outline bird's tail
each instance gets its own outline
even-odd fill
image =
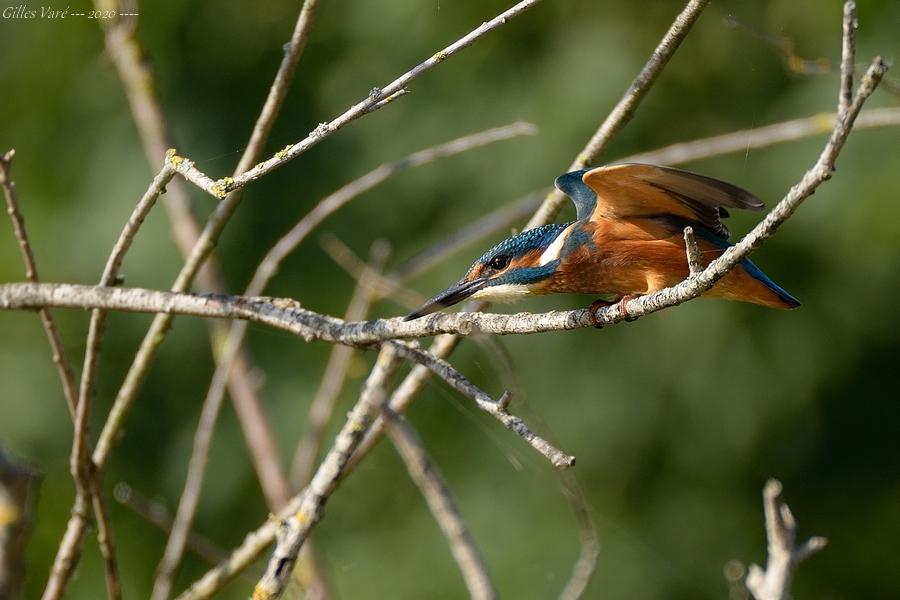
[[[793,309],[800,305],[800,301],[772,280],[748,259],[743,259],[739,265],[725,276],[707,293],[711,296],[718,296],[740,301],[749,302],[769,307],[783,309]]]

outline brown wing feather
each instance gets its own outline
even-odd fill
[[[634,163],[622,163],[593,169],[583,175],[583,182],[597,193],[597,202],[592,219],[599,217],[625,218],[629,217],[674,216],[701,224],[724,238],[728,238],[728,232],[720,218],[728,216],[725,207],[760,210],[765,206],[756,196],[741,188],[713,178],[673,168]]]

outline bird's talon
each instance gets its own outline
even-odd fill
[[[592,302],[589,308],[589,314],[592,322],[595,328],[603,328],[603,323],[600,323],[597,316],[597,312],[601,309],[612,305],[613,303],[599,299]]]
[[[637,320],[640,316],[631,316],[628,311],[626,305],[628,301],[635,299],[639,297],[638,295],[626,295],[621,298],[617,304],[620,312],[623,316],[623,320],[627,322],[633,322]]]

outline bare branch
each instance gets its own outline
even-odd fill
[[[290,480],[295,489],[300,489],[308,483],[313,473],[328,423],[332,415],[345,380],[353,354],[353,349],[346,346],[335,346],[331,351],[321,382],[309,406],[304,433],[296,446],[290,471]],[[349,319],[361,319],[367,314],[373,298],[367,274],[360,278],[354,290],[345,315]],[[389,250],[386,241],[373,243],[369,253],[369,266],[374,273],[382,269],[388,258]]]
[[[429,457],[419,437],[411,426],[401,417],[385,406],[381,414],[385,421],[387,433],[405,464],[411,478],[422,492],[431,512],[447,539],[452,553],[462,573],[471,599],[482,600],[496,598],[496,593],[483,560],[465,523],[447,484]]]
[[[582,597],[596,568],[600,547],[599,541],[595,527],[590,515],[586,499],[573,470],[558,471],[563,486],[563,490],[577,521],[580,533],[580,551],[570,576],[559,596],[559,600],[576,600]]]
[[[856,49],[856,32],[858,25],[855,1],[850,0],[844,3],[843,15],[842,57],[840,71],[840,86],[838,104],[838,113],[843,114],[847,111],[853,98],[853,83]]]
[[[692,141],[673,144],[659,149],[618,159],[622,162],[636,162],[675,165],[735,152],[742,152],[817,135],[828,134],[832,131],[838,113],[822,113],[812,116],[790,120],[756,128],[736,131],[730,133]],[[854,129],[861,129],[900,126],[900,108],[888,108],[869,109],[861,113],[855,123]]]
[[[383,404],[386,384],[399,364],[393,346],[385,344],[379,354],[376,364],[367,380],[356,406],[351,410],[345,423],[338,434],[334,444],[317,470],[308,487],[302,494],[299,509],[289,518],[281,522],[277,544],[264,574],[254,589],[253,600],[269,600],[281,597],[289,580],[299,552],[311,529],[322,517],[325,504],[338,485],[343,469],[373,417],[376,410]]]
[[[746,581],[747,588],[756,600],[787,600],[793,573],[799,564],[809,556],[825,547],[827,540],[822,537],[813,537],[800,546],[796,546],[796,522],[787,504],[781,498],[782,484],[773,478],[766,482],[763,494],[768,547],[768,558],[765,571],[755,564],[751,566]]]
[[[701,257],[701,252],[694,235],[692,227],[688,226],[684,228],[684,237],[686,248],[686,253],[690,276],[695,276],[702,270]]]
[[[236,176],[248,170],[255,163],[268,139],[294,77],[296,66],[309,38],[310,31],[318,8],[319,0],[304,0],[303,4],[290,40],[284,47],[285,53],[263,107],[257,119],[248,144],[235,170]]]
[[[215,197],[224,198],[226,194],[256,180],[310,149],[352,121],[381,107],[386,105],[393,96],[398,95],[415,79],[450,57],[473,44],[479,38],[505,24],[511,19],[523,13],[537,4],[541,0],[522,0],[496,17],[483,23],[469,33],[400,76],[382,88],[373,88],[367,97],[350,108],[341,115],[329,122],[320,124],[304,139],[283,149],[270,158],[234,177],[213,181],[194,166],[192,162],[185,159],[184,168],[178,170],[185,178]]]
[[[474,400],[478,408],[492,415],[506,427],[517,434],[543,455],[558,469],[565,469],[575,465],[575,457],[567,454],[557,448],[528,428],[522,420],[510,414],[507,409],[509,402],[508,393],[499,401],[495,401],[471,382],[444,360],[406,344],[390,341],[398,355],[425,366],[460,393]]]
[[[137,515],[167,534],[170,532],[173,522],[173,517],[167,507],[162,503],[149,499],[125,482],[119,482],[114,485],[113,496],[116,501],[128,508]],[[227,553],[210,540],[192,531],[188,534],[186,547],[209,563],[214,564],[227,557]]]
[[[431,376],[431,370],[420,364],[414,367],[392,394],[388,405],[391,410],[398,414],[405,413],[414,400],[418,393]],[[366,433],[364,438],[357,449],[353,454],[345,470],[345,475],[351,473],[356,467],[369,453],[382,437],[384,432],[384,420],[379,416]],[[463,338],[456,335],[439,335],[428,349],[428,353],[435,358],[446,359]]]
[[[9,150],[0,159],[0,187],[3,188],[7,206],[7,212],[11,218],[15,235],[21,251],[26,270],[26,280],[32,282],[39,282],[37,268],[28,238],[23,217],[20,211],[11,172],[11,165],[15,154],[15,150]],[[63,388],[64,395],[71,415],[74,421],[78,394],[73,371],[63,347],[55,321],[48,309],[40,309],[39,314],[53,353],[53,360],[56,366]]]
[[[669,28],[650,58],[631,84],[626,92],[567,170],[572,171],[584,168],[597,160],[603,153],[614,136],[632,117],[641,101],[689,32],[703,10],[708,4],[710,0],[690,0]],[[565,195],[555,188],[545,199],[543,203],[524,228],[529,229],[552,222],[566,201]]]
[[[358,282],[366,285],[370,294],[376,299],[391,298],[405,308],[412,309],[422,305],[425,300],[425,296],[404,286],[395,280],[374,270],[354,253],[345,243],[332,235],[323,235],[320,242],[323,249],[328,256]]]

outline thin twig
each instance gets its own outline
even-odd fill
[[[558,469],[567,469],[575,464],[575,457],[565,453],[534,432],[519,418],[508,412],[508,395],[504,394],[498,402],[494,400],[472,383],[443,359],[437,358],[431,354],[404,343],[396,342],[388,342],[393,345],[398,355],[426,367],[456,390],[475,401],[476,406],[496,418],[508,429],[516,433],[546,458]]]
[[[470,46],[481,37],[505,24],[511,19],[525,12],[537,4],[541,0],[523,0],[490,20],[483,23],[466,35],[431,56],[385,86],[373,88],[368,96],[331,121],[320,124],[304,139],[283,149],[270,158],[234,177],[225,178],[215,181],[197,169],[193,162],[185,158],[179,172],[188,180],[217,198],[225,198],[226,194],[258,179],[307,151],[352,121],[387,104],[384,100],[390,98],[408,86],[412,81],[460,51]]]
[[[76,487],[76,504],[83,508],[90,504],[94,506],[98,524],[99,540],[110,543],[109,524],[99,522],[106,515],[101,500],[93,501],[94,490],[99,491],[98,474],[90,460],[90,445],[87,434],[94,388],[94,380],[105,321],[105,311],[97,307],[92,312],[84,359],[75,420],[75,429],[70,462],[71,471]],[[104,268],[99,287],[106,288],[117,282],[119,268],[141,225],[175,173],[167,162],[157,175],[134,209],[116,242]],[[63,540],[58,550],[44,594],[44,600],[52,600],[61,597],[78,561],[85,527],[82,517],[86,510],[73,510]],[[114,563],[114,555],[111,546],[104,548],[110,596],[116,599],[120,592],[116,576],[117,568]]]
[[[855,42],[855,35],[858,25],[856,14],[856,3],[851,0],[844,3],[843,12],[842,57],[840,69],[840,85],[838,105],[838,114],[844,114],[848,109],[853,98],[853,83],[856,51]]]
[[[558,471],[563,487],[564,493],[576,518],[579,528],[581,543],[579,555],[575,563],[571,574],[559,596],[559,600],[577,600],[582,597],[596,568],[600,549],[600,544],[594,524],[591,518],[586,498],[572,470]]]
[[[689,268],[689,272],[690,276],[695,276],[702,270],[701,255],[700,249],[694,235],[693,228],[687,225],[683,231],[686,249],[686,255]]]
[[[322,235],[320,242],[323,250],[332,260],[358,282],[365,284],[370,294],[376,299],[391,298],[405,308],[412,309],[422,305],[425,300],[425,296],[404,286],[400,283],[375,270],[363,260],[358,257],[346,244],[333,235]]]
[[[294,515],[280,523],[280,531],[275,549],[264,573],[253,592],[253,600],[271,600],[280,597],[286,587],[301,548],[314,525],[321,519],[325,505],[338,484],[344,466],[361,439],[364,431],[370,423],[377,408],[383,404],[386,384],[399,364],[393,345],[384,345],[356,405],[348,415],[347,420],[337,436],[333,446],[317,470],[309,485],[303,493],[299,508]]]
[[[30,281],[39,282],[36,264],[29,243],[23,217],[18,207],[14,183],[11,178],[11,163],[15,152],[11,150],[0,158],[0,184],[3,188],[7,204],[7,211],[11,218],[26,268],[26,278]],[[39,313],[53,352],[53,359],[63,386],[63,390],[76,431],[75,436],[77,441],[78,435],[78,395],[73,372],[63,347],[53,318],[48,309],[40,309]],[[102,500],[99,496],[97,480],[89,474],[91,478],[89,484],[93,494],[92,503],[95,519],[98,525],[98,540],[104,561],[108,591],[111,598],[118,598],[120,594],[120,585],[111,534],[107,515]],[[61,578],[66,576],[62,565],[77,564],[77,556],[63,554],[57,571]],[[71,541],[80,540],[84,532],[84,523],[69,521],[72,529]],[[76,478],[76,488],[86,483]],[[63,579],[59,588],[61,592],[65,583]],[[73,443],[73,458],[76,451]]]
[[[387,275],[388,278],[400,281],[409,279],[423,272],[442,261],[446,257],[503,227],[507,227],[528,217],[539,206],[541,197],[547,194],[543,190],[531,193],[479,217],[471,223],[458,229],[445,238],[400,264]]]
[[[173,522],[173,517],[168,508],[160,502],[149,499],[126,483],[120,482],[115,484],[113,491],[113,496],[116,501],[125,506],[137,515],[167,534],[170,532]],[[211,564],[215,564],[227,557],[226,551],[207,538],[192,531],[187,536],[186,547],[207,562]]]
[[[3,188],[7,206],[7,210],[13,225],[14,232],[20,248],[26,271],[26,280],[32,282],[38,282],[39,278],[36,265],[25,227],[24,219],[19,209],[14,182],[11,175],[11,165],[15,154],[15,150],[9,150],[0,159],[0,184]],[[63,347],[55,321],[48,309],[40,309],[39,314],[53,353],[53,361],[56,366],[63,388],[64,395],[71,415],[74,421],[78,395],[73,371]]]
[[[673,144],[659,149],[633,155],[616,160],[622,162],[636,162],[671,165],[675,165],[736,152],[743,152],[816,135],[830,134],[837,118],[837,113],[821,113],[812,116],[780,122],[756,128],[737,131],[692,141]],[[900,126],[900,108],[886,107],[865,110],[861,113],[855,123],[854,129],[861,129]]]
[[[481,600],[496,598],[496,593],[485,564],[465,523],[447,484],[429,457],[419,437],[411,426],[401,417],[385,406],[381,413],[386,425],[387,434],[401,457],[411,478],[420,490],[432,514],[447,539],[452,553],[461,571],[471,598]]]
[[[155,168],[158,161],[172,145],[172,137],[162,109],[154,76],[145,58],[146,53],[137,34],[138,18],[120,16],[129,12],[116,0],[95,0],[95,7],[105,14],[119,14],[116,18],[96,20],[103,28],[107,54],[110,58],[123,85],[147,160]],[[291,495],[278,458],[277,449],[271,429],[263,411],[252,375],[253,366],[248,355],[242,351],[235,360],[229,380],[229,390],[262,490],[271,509],[278,510]],[[180,253],[187,259],[200,234],[200,226],[190,206],[186,182],[176,178],[167,185],[167,193],[162,199]],[[221,271],[213,256],[213,260],[208,260],[197,274],[198,288],[224,294],[226,288]],[[226,336],[228,324],[214,321],[211,325],[210,338],[214,355],[218,358],[221,352],[220,343]]]
[[[315,395],[309,405],[304,432],[297,444],[289,473],[292,486],[296,489],[301,489],[307,485],[313,473],[327,427],[335,408],[353,356],[353,349],[346,346],[336,346],[332,348],[320,383]],[[348,319],[365,318],[371,305],[373,297],[367,273],[358,280],[345,314]],[[370,247],[368,267],[374,272],[379,272],[387,261],[389,250],[387,243],[383,241],[378,241]]]
[[[639,104],[691,29],[703,10],[708,4],[710,0],[690,0],[682,11],[675,19],[648,61],[636,77],[623,96],[569,167],[568,172],[584,168],[597,160],[603,153],[617,132],[631,119]],[[555,188],[545,199],[542,205],[524,228],[529,229],[552,222],[566,201],[565,195]]]
[[[406,412],[426,382],[430,379],[432,373],[425,365],[415,365],[391,395],[388,405],[391,410],[398,414],[402,414]],[[350,474],[362,460],[370,453],[372,449],[382,437],[384,432],[384,423],[380,416],[371,426],[357,449],[353,454],[344,474]],[[446,359],[463,338],[456,335],[439,335],[428,349],[429,354],[440,359]]]
[[[781,498],[782,484],[773,478],[766,482],[763,494],[768,553],[768,557],[765,571],[757,565],[751,565],[746,581],[746,586],[756,600],[787,600],[794,571],[801,562],[826,546],[827,540],[822,537],[812,537],[800,546],[796,546],[796,535],[797,525],[792,513],[786,503]]]

